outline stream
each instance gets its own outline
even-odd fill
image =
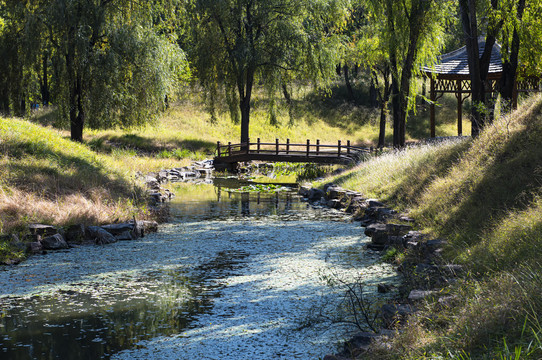
[[[376,283],[397,283],[397,276],[392,267],[379,261],[379,254],[362,249],[368,241],[361,227],[342,212],[309,204],[292,191],[284,188],[274,193],[234,192],[222,183],[219,187],[208,184],[179,186],[176,190],[176,197],[170,204],[171,222],[160,226],[159,232],[134,241],[123,241],[108,245],[88,245],[32,257],[19,265],[0,268],[0,359],[312,359],[317,359],[337,351],[337,344],[356,329],[341,322],[344,291],[334,280],[363,282],[367,298],[376,301],[384,300],[376,290]]]

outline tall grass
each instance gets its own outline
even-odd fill
[[[65,139],[57,131],[39,126],[20,119],[0,119],[0,233],[22,231],[27,223],[36,222],[63,225],[79,222],[89,224],[131,219],[133,215],[146,216],[142,188],[135,182],[134,174],[125,164],[114,157],[97,154],[84,145],[75,143]]]
[[[435,301],[422,304],[424,310],[407,324],[404,330],[393,342],[391,351],[385,351],[381,358],[444,359],[542,359],[541,328],[542,299],[539,294],[542,287],[542,158],[542,96],[529,98],[517,111],[490,124],[477,139],[438,143],[413,147],[381,156],[331,180],[344,186],[384,200],[401,209],[408,209],[417,220],[417,226],[422,231],[447,238],[448,242],[443,261],[463,263],[467,270],[460,280],[442,292],[456,295],[453,306],[445,307]]]

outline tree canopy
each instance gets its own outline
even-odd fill
[[[338,29],[345,14],[345,8],[339,0],[300,1],[296,0],[249,0],[235,1],[193,0],[190,5],[191,23],[191,55],[197,76],[210,93],[211,109],[219,89],[224,89],[234,121],[241,121],[241,142],[246,143],[249,139],[250,103],[255,82],[261,80],[272,96],[275,90],[289,81],[291,73],[322,81],[328,80],[334,71],[339,47]]]
[[[388,108],[393,118],[393,146],[404,146],[407,117],[414,107],[417,89],[416,81],[422,65],[434,62],[446,43],[457,46],[463,42],[469,50],[473,83],[474,135],[483,124],[479,103],[485,106],[484,73],[485,57],[476,54],[475,42],[478,34],[485,35],[488,43],[499,42],[502,46],[504,70],[500,86],[501,97],[510,102],[515,78],[541,73],[542,0],[463,0],[442,2],[431,0],[157,0],[142,2],[126,0],[2,0],[0,6],[0,112],[22,116],[28,113],[31,104],[54,104],[61,122],[70,125],[72,140],[82,141],[84,128],[131,127],[152,121],[182,85],[193,79],[205,89],[207,105],[214,119],[218,102],[227,103],[233,121],[241,124],[241,143],[249,141],[251,102],[255,86],[263,87],[269,98],[269,120],[276,124],[275,99],[282,95],[291,105],[291,88],[298,84],[310,83],[318,87],[325,87],[337,80],[336,71],[342,72],[352,101],[356,101],[350,82],[350,69],[362,69],[371,79],[381,109],[379,146],[383,145]]]
[[[180,82],[189,75],[186,59],[181,49],[158,32],[153,23],[154,9],[163,9],[158,1],[140,4],[129,0],[104,0],[96,1],[74,0],[45,0],[41,1],[4,1],[0,13],[5,23],[0,38],[0,50],[5,71],[0,76],[0,95],[3,111],[24,115],[27,110],[27,102],[55,103],[59,109],[59,115],[62,120],[69,122],[72,140],[82,141],[83,128],[87,125],[94,128],[137,125],[147,122],[163,107],[166,96],[174,93]]]

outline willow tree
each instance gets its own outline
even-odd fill
[[[164,32],[157,22],[160,16],[156,13],[176,4],[174,0],[156,0],[148,2],[136,2],[129,0],[56,0],[22,1],[9,0],[0,3],[1,14],[10,19],[10,31],[0,32],[0,45],[8,42],[14,32],[20,39],[15,45],[16,50],[25,54],[24,60],[35,63],[24,68],[32,70],[35,80],[34,84],[25,84],[29,89],[39,81],[43,97],[51,87],[51,101],[57,106],[60,118],[69,123],[73,140],[82,142],[85,125],[94,128],[139,125],[153,119],[163,107],[167,95],[172,94],[188,75],[187,63],[181,49],[172,41],[159,33]],[[17,79],[32,79],[19,71]],[[52,70],[39,72],[35,69],[49,69],[49,65]]]
[[[252,92],[258,80],[271,89],[279,83],[283,85],[289,74],[294,73],[308,75],[315,79],[328,79],[334,70],[336,51],[336,30],[345,11],[340,0],[226,0],[222,1],[210,0],[194,0],[188,4],[191,17],[191,56],[199,78],[204,86],[210,91],[211,97],[208,101],[215,102],[217,89],[223,86],[234,118],[240,113],[241,135],[241,143],[248,143]],[[235,110],[237,102],[239,113]]]
[[[411,80],[420,72],[421,65],[433,62],[440,51],[444,37],[442,35],[451,4],[434,0],[387,0],[383,1],[367,0],[366,5],[370,11],[370,20],[377,30],[380,43],[391,72],[391,95],[393,126],[393,146],[398,147],[405,146],[406,128],[406,123],[409,110],[415,105],[415,95],[416,84]]]

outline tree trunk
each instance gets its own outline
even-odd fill
[[[480,106],[483,106],[485,94],[481,77],[480,70],[479,53],[476,14],[475,1],[471,0],[460,0],[460,9],[463,29],[465,34],[465,39],[468,61],[470,77],[471,81],[472,99],[473,106],[471,120],[471,133],[474,138],[478,135],[483,125],[483,120]]]
[[[238,79],[238,88],[240,99],[241,123],[241,144],[248,144],[249,140],[250,107],[251,95],[253,85],[255,68],[250,67],[246,71],[246,77],[240,76]],[[241,149],[245,149],[247,145],[243,145]]]
[[[71,140],[78,142],[83,142],[84,113],[82,111],[82,95],[81,76],[77,71],[75,65],[75,58],[74,31],[75,31],[72,27],[68,33],[68,45],[65,56],[69,91],[69,114],[70,124]]]
[[[47,52],[44,51],[43,55],[42,56],[42,78],[40,82],[40,88],[42,100],[42,104],[45,105],[49,105],[50,101],[50,93],[48,81],[48,59]]]
[[[386,106],[387,104],[383,102],[381,106],[380,107],[380,115],[379,134],[378,147],[381,148],[385,146],[385,140],[386,120]]]
[[[343,69],[344,69],[344,74],[345,84],[348,92],[348,96],[351,101],[354,101],[355,99],[354,93],[351,84],[349,74],[349,69],[348,65],[345,65]]]
[[[512,107],[513,103],[514,93],[517,74],[520,40],[516,26],[514,28],[510,50],[510,55],[508,59],[503,62],[503,72],[499,82],[499,89],[504,109],[509,111]],[[519,0],[517,6],[517,19],[521,21],[525,5],[525,0]]]
[[[374,108],[379,107],[379,105],[381,105],[377,99],[377,95],[378,91],[375,84],[374,78],[371,78],[371,82],[369,90],[369,100],[370,106]]]

